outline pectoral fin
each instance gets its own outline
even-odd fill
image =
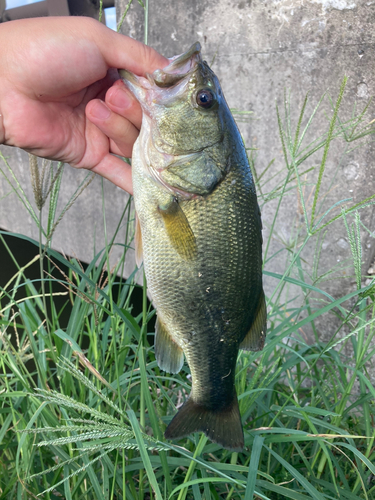
[[[250,329],[241,343],[240,348],[244,350],[257,351],[263,349],[265,341],[266,334],[267,320],[267,312],[265,299],[264,292],[262,291],[255,317],[254,321]]]
[[[159,207],[159,212],[163,219],[168,236],[173,246],[180,256],[185,260],[191,260],[195,258],[197,253],[196,240],[192,230],[186,217],[177,200],[173,199],[166,207]]]
[[[140,224],[139,219],[137,215],[137,213],[135,213],[135,233],[134,237],[135,251],[135,259],[137,267],[140,268],[141,265],[143,260],[143,253],[142,238]]]
[[[178,373],[182,368],[184,360],[184,355],[182,350],[172,338],[166,328],[161,319],[158,317],[156,322],[155,331],[156,335],[155,340],[155,356],[159,367],[163,370],[170,373]]]

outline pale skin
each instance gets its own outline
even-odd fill
[[[116,33],[93,19],[81,17],[50,17],[13,21],[0,25],[0,144],[20,147],[38,156],[68,163],[73,167],[88,169],[102,176],[128,192],[132,193],[131,172],[130,166],[117,156],[131,157],[132,148],[140,130],[142,115],[140,105],[118,77],[117,68],[124,68],[138,75],[144,75],[167,65],[169,61],[151,48],[126,36]]]

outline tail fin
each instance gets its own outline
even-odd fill
[[[237,397],[235,393],[231,404],[225,408],[220,410],[211,410],[194,402],[192,398],[189,398],[180,409],[168,426],[165,432],[165,438],[170,439],[177,439],[188,435],[193,432],[202,431],[212,441],[219,444],[225,448],[232,451],[242,451],[244,444],[243,432],[239,410]]]

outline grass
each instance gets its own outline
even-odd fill
[[[34,243],[37,256],[22,268],[13,257],[16,274],[0,290],[0,499],[63,498],[68,500],[215,499],[349,499],[375,499],[375,387],[367,369],[374,359],[374,281],[363,287],[361,236],[366,229],[360,215],[375,203],[375,195],[356,204],[349,200],[337,201],[330,207],[325,207],[325,165],[334,140],[339,143],[344,155],[370,138],[372,131],[364,111],[341,121],[339,110],[347,80],[343,81],[335,102],[326,95],[306,118],[307,97],[294,127],[287,97],[281,110],[277,109],[285,167],[277,170],[271,165],[259,173],[254,151],[248,151],[261,206],[276,206],[264,248],[264,274],[276,284],[268,299],[269,333],[262,353],[239,353],[236,382],[245,434],[245,452],[231,453],[196,433],[174,444],[164,440],[163,431],[190,389],[189,372],[186,364],[180,374],[171,376],[158,369],[152,345],[154,312],[147,299],[145,282],[142,291],[142,312],[136,312],[132,297],[138,288],[133,275],[121,279],[126,254],[132,243],[132,207],[127,204],[113,235],[106,234],[107,244],[85,268],[76,259],[63,257],[50,247],[57,224],[90,179],[86,179],[59,216],[56,211],[63,168],[50,165],[38,166],[32,158],[35,192],[43,194],[36,213],[2,156],[3,171],[41,231],[38,243],[24,236],[15,237]],[[323,253],[324,233],[335,223],[350,243],[351,261],[346,264],[356,284],[349,293],[330,295],[324,288],[327,279],[342,278],[342,267],[333,274],[319,274],[319,260]],[[273,259],[271,239],[276,237],[282,206],[297,189],[304,222],[281,250],[286,256],[285,269],[277,273],[268,270]],[[109,255],[119,228],[128,223],[123,257],[109,273]],[[334,318],[337,329],[328,341],[322,342],[320,328],[330,318]],[[322,124],[321,136],[311,141],[306,140],[314,119]],[[37,258],[40,262],[40,279],[29,280],[27,270]],[[308,202],[305,191],[310,175],[317,180],[313,198]],[[308,266],[303,255],[310,244],[315,245],[314,261]],[[327,121],[321,119],[323,102],[331,109]],[[308,344],[303,332],[310,328],[313,341]],[[67,301],[57,309],[56,293]],[[62,322],[63,309],[69,310],[68,321]],[[0,241],[14,257],[1,232]]]

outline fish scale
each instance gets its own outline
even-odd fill
[[[200,56],[200,47],[196,44],[186,53],[171,59],[170,65],[145,79],[123,72],[125,82],[141,103],[144,115],[140,136],[134,147],[132,164],[135,207],[139,226],[136,232],[137,255],[142,254],[148,285],[157,314],[155,353],[158,364],[164,370],[175,373],[180,370],[185,356],[192,375],[192,392],[168,426],[165,437],[175,439],[201,430],[212,440],[231,450],[241,450],[244,442],[235,386],[235,370],[239,348],[258,350],[263,347],[266,328],[266,309],[262,283],[262,249],[261,222],[254,184],[242,139],[224,98],[217,78]],[[180,69],[188,67],[186,74]],[[202,110],[199,105],[210,107]],[[211,97],[215,100],[211,107]]]

